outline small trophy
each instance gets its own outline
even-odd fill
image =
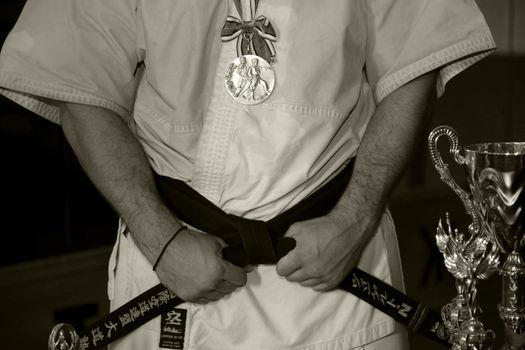
[[[473,221],[468,228],[469,234],[467,241],[449,227],[448,233],[441,225],[438,229],[438,246],[449,245],[440,240],[447,240],[444,235],[457,242],[457,246],[472,244],[478,246],[474,241],[479,240],[479,252],[474,254],[471,263],[475,265],[473,277],[484,278],[492,269],[492,265],[497,263],[497,258],[491,256],[493,250],[487,241],[498,247],[504,261],[498,270],[503,279],[502,298],[498,310],[506,328],[506,343],[502,349],[511,350],[525,350],[525,339],[521,336],[525,331],[525,209],[525,142],[491,143],[476,144],[460,148],[456,131],[449,126],[439,126],[430,133],[428,141],[432,161],[442,180],[449,185],[460,198]],[[461,300],[466,297],[460,292],[460,299],[446,307],[452,320],[451,327],[455,327],[457,339],[468,338],[467,329],[473,329],[479,326],[476,308],[469,301]],[[450,152],[456,162],[464,167],[469,189],[468,193],[462,190],[453,179],[437,148],[438,139],[444,135],[450,142]],[[463,259],[459,256],[464,254],[465,249],[454,250],[445,248],[445,262],[448,255],[456,259]],[[460,285],[462,277],[451,271]],[[485,244],[485,253],[480,252]],[[462,311],[462,317],[455,316]],[[476,288],[475,284],[466,288]],[[466,287],[460,286],[458,292]],[[481,349],[476,346],[471,349]],[[481,254],[475,259],[476,254]]]
[[[442,316],[445,325],[449,331],[454,350],[480,349],[492,349],[496,334],[491,330],[485,331],[483,324],[479,321],[478,316],[481,312],[477,300],[477,279],[488,279],[499,265],[497,247],[487,239],[479,235],[471,235],[467,237],[453,228],[447,212],[446,222],[447,228],[443,227],[441,219],[438,226],[436,237],[437,246],[444,257],[445,265],[449,271],[455,278],[458,295],[451,302],[442,308]]]

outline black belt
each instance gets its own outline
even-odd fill
[[[249,264],[255,265],[262,264],[276,264],[278,260],[295,247],[295,239],[282,236],[293,223],[306,220],[325,215],[334,207],[349,182],[353,168],[353,160],[332,179],[305,199],[284,212],[267,221],[253,220],[247,219],[226,213],[182,181],[159,175],[155,175],[157,187],[166,204],[175,214],[179,219],[200,230],[223,239],[228,246],[223,251],[223,257],[236,265],[243,267]]]
[[[289,251],[295,247],[295,241],[291,238],[282,236],[291,224],[324,215],[330,211],[337,202],[347,185],[351,176],[353,164],[351,161],[339,174],[301,202],[267,222],[256,220],[251,220],[228,214],[223,211],[182,181],[163,176],[155,175],[158,189],[168,206],[181,220],[202,231],[222,238],[229,245],[223,251],[223,257],[236,265],[243,266],[250,264],[274,264]],[[338,287],[349,292],[403,324],[410,330],[417,331],[446,346],[450,346],[446,329],[438,312],[423,305],[398,290],[358,268],[354,268]],[[129,333],[148,321],[185,302],[159,284],[120,307],[79,334],[79,343],[77,349],[88,350],[100,348]]]

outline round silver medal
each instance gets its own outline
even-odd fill
[[[74,350],[78,348],[79,344],[79,338],[76,332],[73,327],[69,325],[64,323],[60,323],[53,328],[48,340],[48,350]]]
[[[226,89],[233,98],[243,104],[252,105],[260,103],[266,100],[272,94],[275,84],[275,75],[271,66],[267,61],[260,57],[255,55],[244,55],[236,58],[228,67],[225,77],[225,81]]]

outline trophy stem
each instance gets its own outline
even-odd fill
[[[501,318],[505,326],[505,344],[503,348],[507,350],[516,349],[525,350],[525,263],[522,255],[514,250],[507,258],[505,262],[498,272],[502,275],[502,300],[498,308]]]

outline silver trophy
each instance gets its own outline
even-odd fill
[[[498,254],[496,245],[486,238],[480,235],[474,234],[465,235],[453,227],[447,213],[445,229],[440,219],[437,231],[436,238],[437,246],[444,257],[445,265],[449,271],[455,278],[458,295],[451,302],[442,308],[442,316],[445,325],[449,331],[453,350],[482,349],[492,349],[496,335],[492,330],[485,330],[478,317],[481,312],[477,300],[477,279],[487,279],[495,272],[499,264]]]
[[[440,126],[432,131],[429,136],[429,147],[433,163],[442,180],[449,185],[460,198],[472,220],[468,230],[468,240],[487,241],[485,252],[481,253],[481,242],[479,257],[470,259],[472,264],[478,264],[474,278],[485,278],[490,271],[497,258],[491,257],[493,250],[488,241],[497,246],[503,258],[503,263],[498,270],[503,279],[502,298],[498,308],[506,329],[506,343],[502,349],[525,349],[525,339],[522,335],[525,331],[525,301],[524,297],[525,281],[525,263],[524,258],[525,236],[525,193],[522,193],[525,186],[525,142],[501,143],[485,143],[470,145],[462,148],[458,147],[458,137],[453,128],[446,126]],[[453,180],[447,165],[442,159],[437,147],[438,138],[446,136],[450,142],[449,151],[455,161],[464,168],[469,189],[469,193],[465,191]],[[457,337],[465,339],[469,321],[461,319],[452,325],[457,328]],[[444,234],[456,238],[455,232],[446,232],[441,226],[442,233],[438,227],[438,236]],[[468,302],[462,302],[475,313],[471,316],[476,320],[476,312]],[[449,250],[449,254],[463,254],[460,249],[456,251]],[[451,309],[457,312],[459,306]],[[492,261],[488,265],[484,262]]]

